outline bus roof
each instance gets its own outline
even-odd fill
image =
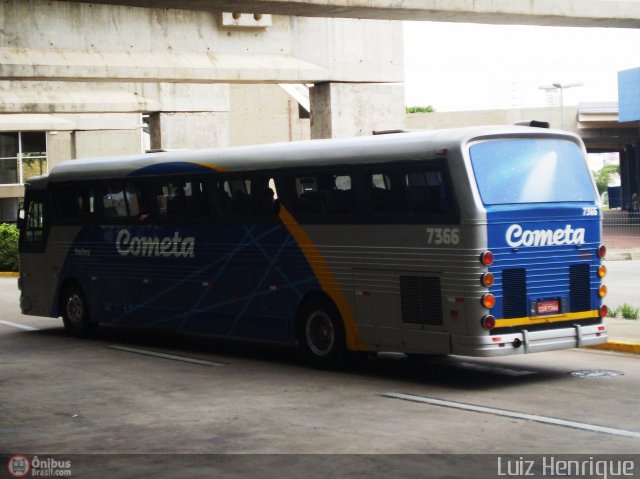
[[[460,148],[469,141],[497,137],[561,137],[580,143],[579,137],[571,133],[553,130],[518,126],[487,126],[480,127],[410,132],[343,139],[314,140],[212,149],[172,151],[168,152],[64,161],[52,169],[48,179],[52,182],[112,178],[132,176],[152,176],[165,174],[192,173],[210,170],[232,172],[252,171],[259,170],[263,171],[291,167],[342,165],[359,164],[365,156],[367,162],[384,162],[390,159],[407,161],[423,159],[427,156],[434,156],[446,149]]]

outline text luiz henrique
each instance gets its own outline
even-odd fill
[[[544,477],[599,478],[606,479],[624,477],[636,477],[637,468],[634,460],[626,459],[622,460],[618,459],[598,458],[591,456],[585,459],[570,459],[553,456],[542,456],[533,458],[520,457],[516,458],[510,457],[497,457],[497,477]]]

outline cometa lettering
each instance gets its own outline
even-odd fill
[[[545,230],[524,230],[520,224],[514,224],[507,229],[506,236],[506,241],[509,246],[514,247],[519,247],[569,245],[585,244],[585,228],[574,228],[570,225],[565,225],[567,227],[554,230],[549,229]]]
[[[193,237],[188,237],[182,238],[177,230],[173,235],[162,238],[156,237],[144,237],[132,236],[128,230],[124,229],[118,232],[115,243],[117,252],[122,256],[163,257],[175,257],[194,258],[195,240]]]

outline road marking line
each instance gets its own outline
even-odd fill
[[[400,393],[387,393],[382,395],[384,397],[428,404],[438,406],[489,414],[506,417],[533,421],[548,424],[602,433],[619,436],[635,438],[640,438],[640,432],[619,429],[573,421],[550,417],[524,413],[457,402]]]
[[[12,327],[29,331],[39,330],[39,328],[34,327],[17,323],[12,322],[3,320],[0,320],[0,324],[4,324],[4,325]]]
[[[224,366],[226,363],[214,361],[210,361],[163,353],[147,350],[114,345],[109,345],[107,348],[144,355],[183,362],[207,366]]]

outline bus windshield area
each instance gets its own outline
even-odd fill
[[[500,205],[532,203],[595,202],[594,187],[582,151],[578,145],[570,141],[554,139],[502,139],[478,142],[470,146],[470,155],[474,173],[482,200],[485,205]]]

